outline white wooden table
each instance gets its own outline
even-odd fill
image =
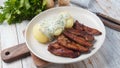
[[[118,32],[107,27],[106,28],[106,38],[104,43],[100,50],[95,54],[89,58],[83,61],[77,63],[69,64],[54,64],[50,65],[47,67],[45,68],[120,68],[120,32]],[[13,46],[17,44],[22,43],[24,42],[24,38],[22,32],[25,28],[28,23],[27,21],[22,22],[24,23],[12,25],[7,25],[9,24],[5,23],[1,25],[0,26],[0,51],[6,48]],[[94,0],[94,2],[88,7],[93,10],[97,10],[108,15],[120,20],[120,0]],[[36,66],[35,66],[31,57],[29,57],[16,61],[12,63],[5,63],[1,60],[1,56],[0,58],[0,68],[36,68]],[[0,0],[0,5],[2,5],[4,0]]]

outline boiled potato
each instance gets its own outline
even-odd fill
[[[54,34],[55,36],[59,36],[62,32],[63,31],[62,28],[58,28],[60,29],[55,30]]]
[[[69,17],[66,19],[65,20],[65,28],[71,28],[73,26],[74,22],[74,20],[72,16],[66,11],[62,12],[61,11],[60,15]]]
[[[67,19],[66,22],[65,28],[72,28],[72,27],[74,23],[73,24],[74,21],[72,17],[71,17]]]
[[[36,40],[42,43],[47,43],[49,40],[47,36],[43,34],[40,30],[40,27],[37,23],[33,28],[33,35]]]

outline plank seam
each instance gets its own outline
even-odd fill
[[[85,68],[87,68],[87,66],[84,61],[81,62],[84,64]]]
[[[0,54],[1,54],[2,47],[1,46],[1,31],[0,33]],[[1,65],[0,67],[3,68],[3,66],[2,61],[0,61]],[[1,58],[0,59],[3,60]],[[0,56],[1,56],[2,55],[0,55]]]
[[[16,32],[17,38],[18,45],[19,43],[18,33],[17,28],[15,23]],[[22,67],[23,68],[23,66],[22,59],[20,59]]]

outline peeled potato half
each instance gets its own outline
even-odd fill
[[[70,19],[69,17],[66,21],[66,23],[65,27],[67,28],[71,28],[72,27],[74,23],[73,24],[74,20],[71,16]]]
[[[36,24],[33,28],[33,35],[36,40],[42,43],[47,43],[49,40],[47,36],[40,31],[40,27],[39,24]]]

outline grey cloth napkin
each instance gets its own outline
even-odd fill
[[[89,4],[91,0],[71,0],[70,2],[77,5],[87,8],[88,8]]]

